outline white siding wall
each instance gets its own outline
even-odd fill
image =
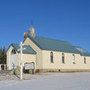
[[[37,54],[36,55],[36,69],[42,69],[43,65],[42,60],[42,50],[37,46],[36,45],[36,44],[32,42],[28,37],[24,42],[25,45],[29,45],[35,50]]]
[[[23,65],[24,65],[24,63],[25,63],[28,62],[26,63],[34,62],[36,66],[36,55],[32,54],[22,54],[22,60],[21,62],[20,58],[21,55],[17,53],[15,54],[11,54],[11,52],[13,48],[12,45],[7,52],[7,64],[8,70],[9,70],[13,69],[13,65],[14,63],[15,67],[19,66],[22,61]]]
[[[11,52],[13,48],[12,46],[8,49],[7,54],[7,69],[10,70],[12,69],[11,61],[10,57],[11,59]]]
[[[16,68],[17,65],[18,67],[18,55],[16,54],[14,54],[10,56],[10,61],[11,69]]]
[[[77,70],[90,69],[90,57],[86,57],[86,64],[84,64],[84,56],[78,55],[80,54],[75,54],[75,63],[77,64],[73,64],[73,55],[72,54],[74,53],[64,53],[65,55],[65,64],[62,63],[62,53],[60,52],[55,52],[54,50],[53,55],[53,57],[54,63],[51,63],[50,60],[50,52],[52,51],[49,51],[43,50],[43,55],[42,53],[43,59],[43,69],[56,69],[69,70]]]
[[[35,69],[36,67],[36,55],[32,54],[23,54],[22,57],[23,67],[25,63],[29,63],[34,62],[35,64]]]

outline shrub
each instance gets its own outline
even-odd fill
[[[17,67],[14,71],[14,74],[18,76],[19,74],[20,76],[20,67],[18,65]]]
[[[29,69],[29,74],[32,74],[32,69]]]
[[[35,72],[36,73],[40,73],[40,69],[36,69]]]

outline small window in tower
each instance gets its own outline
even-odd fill
[[[50,57],[51,63],[54,63],[53,58],[53,52],[50,52]]]
[[[16,54],[16,50],[14,48],[11,52],[11,54]]]

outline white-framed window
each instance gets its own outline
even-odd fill
[[[51,63],[54,63],[53,58],[53,52],[50,52],[50,59]]]
[[[62,63],[65,64],[65,55],[66,54],[62,53]]]
[[[76,64],[75,59],[75,54],[72,54],[73,58],[73,64]]]
[[[88,63],[86,61],[86,57],[84,57],[84,64]]]

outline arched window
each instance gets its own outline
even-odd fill
[[[11,52],[11,54],[16,54],[16,50],[14,48]]]
[[[84,64],[86,64],[86,57],[84,57]]]
[[[53,62],[53,52],[50,52],[50,58],[52,64]]]
[[[64,65],[65,61],[65,56],[63,52],[62,54],[62,62]]]
[[[75,54],[72,54],[73,58],[73,64],[75,64]]]

